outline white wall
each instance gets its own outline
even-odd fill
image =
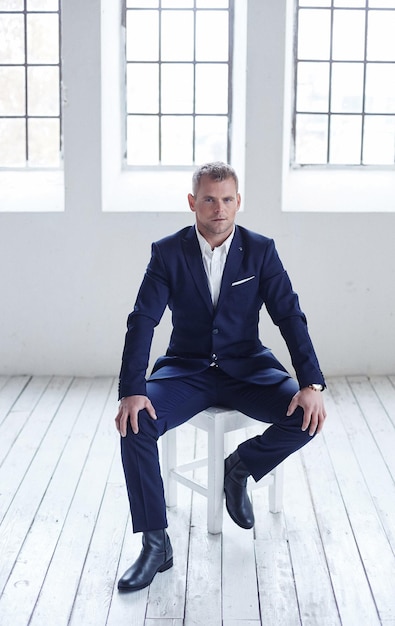
[[[73,4],[78,0],[69,0],[64,16],[73,26],[73,36],[84,33],[86,55],[77,50],[65,63],[65,83],[72,73],[65,112],[65,130],[78,119],[78,131],[66,145],[66,179],[65,211],[61,213],[0,213],[0,286],[1,304],[0,345],[0,374],[43,373],[86,375],[118,374],[127,314],[131,308],[149,256],[150,242],[192,222],[192,214],[179,212],[102,213],[101,208],[101,163],[100,48],[96,32],[91,27],[97,1],[83,2],[83,13],[73,24]],[[284,122],[288,117],[284,102],[284,81],[287,65],[284,49],[285,25],[285,0],[249,0],[246,163],[244,210],[239,216],[240,223],[274,238],[308,317],[311,333],[324,371],[327,375],[363,373],[394,373],[395,254],[394,250],[395,214],[360,212],[352,205],[349,213],[282,212]],[[288,359],[278,332],[263,313],[262,320],[262,339],[288,364]],[[169,325],[167,317],[155,340],[155,353],[165,349]],[[180,204],[186,204],[185,190],[180,190]]]

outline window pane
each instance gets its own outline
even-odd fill
[[[334,5],[335,7],[339,7],[352,8],[352,7],[361,8],[359,7],[365,8],[366,4],[366,0],[334,0]]]
[[[227,0],[196,0],[196,7],[199,8],[228,8],[229,6],[229,1]]]
[[[226,117],[205,117],[197,116],[195,125],[196,138],[195,153],[195,161],[198,163],[220,160],[227,161],[227,127],[228,123]]]
[[[127,14],[127,39],[126,43],[127,49],[127,60],[146,61],[154,61],[158,60],[159,52],[159,17],[157,11],[129,11]]]
[[[228,109],[228,69],[227,65],[212,64],[208,65],[198,64],[196,67],[196,113],[227,113]]]
[[[327,149],[328,117],[325,115],[314,115],[298,114],[296,117],[296,142],[295,146],[296,154],[296,162],[303,164],[323,164],[327,162]]]
[[[363,154],[363,160],[364,164],[395,165],[395,116],[366,116],[365,121],[364,147]]]
[[[330,7],[331,5],[331,0],[315,0],[317,1],[311,0],[302,0],[298,3],[300,7]]]
[[[332,67],[332,82],[331,105],[331,111],[336,112],[347,112],[362,113],[363,91],[363,77],[364,67],[362,63],[334,63]]]
[[[21,119],[0,119],[0,163],[2,167],[19,167],[25,165],[25,121]]]
[[[34,116],[38,115],[43,116],[59,116],[59,71],[58,67],[28,67],[28,114]]]
[[[129,116],[127,122],[127,147],[128,163],[135,165],[150,165],[159,163],[159,125],[158,117],[154,116]]]
[[[370,8],[395,8],[395,0],[369,0],[369,4],[368,2]]]
[[[27,0],[27,11],[52,11],[57,12],[59,9],[59,0]]]
[[[193,64],[163,64],[161,69],[162,73],[161,90],[161,109],[162,113],[193,113]]]
[[[367,112],[374,113],[395,113],[395,64],[367,64],[366,81],[366,102],[365,107]]]
[[[34,64],[59,63],[59,26],[58,15],[44,14],[31,14],[27,16],[27,59],[29,64]]]
[[[127,107],[128,113],[159,113],[159,73],[158,64],[149,63],[145,64],[134,63],[127,66]]]
[[[316,63],[302,62],[298,64],[297,87],[297,111],[310,111],[319,112],[328,111],[329,97],[329,63]]]
[[[23,11],[24,5],[24,1],[22,0],[0,0],[0,11]]]
[[[395,61],[395,11],[369,11],[368,28],[368,33],[367,60],[390,61]]]
[[[30,118],[28,124],[29,163],[29,165],[36,167],[55,167],[59,166],[59,119],[38,119]]]
[[[193,11],[162,11],[161,42],[161,55],[163,61],[184,61],[193,60],[193,36],[194,30],[193,15]]]
[[[193,8],[193,0],[162,0],[161,3],[161,7],[164,8]]]
[[[360,164],[361,137],[361,132],[362,116],[356,115],[349,116],[331,115],[330,138],[330,163],[335,164]]]
[[[216,11],[199,11],[196,17],[196,61],[228,61],[228,13]]]
[[[24,23],[22,15],[4,14],[0,14],[0,64],[11,64],[24,63],[25,59],[24,50]]]
[[[314,10],[302,9],[299,14],[298,58],[303,59],[325,60],[329,59],[330,47],[330,10]]]
[[[192,116],[166,116],[162,118],[162,146],[161,163],[167,165],[190,165],[193,161],[192,147],[193,143],[193,120]]]
[[[23,67],[0,67],[0,116],[12,116],[25,115],[25,75]]]
[[[334,11],[333,36],[333,60],[364,60],[365,15],[365,11]]]
[[[159,5],[159,0],[127,0],[127,5],[126,3],[127,8],[157,8]]]

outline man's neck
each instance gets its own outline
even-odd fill
[[[196,224],[196,228],[199,233],[207,242],[210,246],[213,251],[215,247],[219,247],[230,237],[234,235],[235,226],[233,225],[232,229],[228,232],[216,235],[204,234],[199,229]]]

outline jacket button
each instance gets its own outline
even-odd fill
[[[215,328],[212,330],[212,334],[215,335],[219,333],[219,329]]]

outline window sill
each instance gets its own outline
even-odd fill
[[[60,170],[51,170],[29,171],[23,170],[17,171],[0,171],[0,212],[11,212],[13,213],[24,212],[32,213],[37,212],[64,212],[64,173]]]
[[[340,169],[306,168],[290,170],[284,175],[283,188],[282,211],[287,212],[299,212],[364,213],[395,212],[395,172],[393,168],[381,169],[363,167],[359,168]]]

